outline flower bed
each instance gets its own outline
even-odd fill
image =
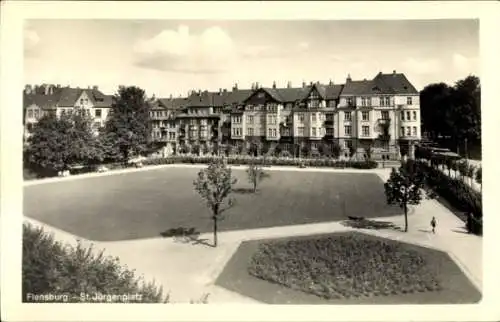
[[[427,265],[425,257],[416,250],[402,243],[380,239],[360,234],[339,234],[331,237],[321,237],[283,241],[277,241],[261,244],[249,263],[248,272],[258,278],[328,299],[336,299],[404,294],[440,290],[441,286],[437,279],[435,272]]]
[[[372,169],[377,168],[378,164],[376,161],[342,161],[331,159],[295,159],[289,158],[267,157],[266,158],[260,157],[238,156],[231,156],[225,158],[228,164],[237,165],[246,165],[251,163],[258,162],[267,166],[298,166],[302,165],[308,167],[348,168],[363,169]],[[172,157],[150,159],[143,162],[144,165],[150,165],[173,164],[179,163],[198,164],[206,164],[211,162],[218,158],[214,156],[170,156]]]

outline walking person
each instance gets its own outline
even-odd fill
[[[435,217],[432,217],[431,224],[432,229],[432,233],[435,234],[436,222],[436,221]]]

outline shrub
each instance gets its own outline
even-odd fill
[[[476,172],[475,179],[478,184],[482,184],[482,167],[478,167],[477,171]]]
[[[76,246],[65,245],[55,240],[52,235],[47,234],[40,228],[36,228],[28,224],[23,224],[23,246],[22,283],[23,301],[30,302],[34,300],[31,295],[42,294],[65,295],[54,302],[84,302],[93,301],[85,296],[93,297],[95,293],[120,295],[127,294],[139,294],[140,298],[130,298],[129,302],[154,303],[165,303],[169,300],[168,296],[163,296],[162,288],[157,286],[152,282],[147,283],[141,278],[136,278],[134,271],[121,266],[117,258],[104,256],[103,251],[97,253],[91,248],[86,248],[80,243]],[[103,298],[99,302],[127,302],[126,298],[115,298],[109,299]]]
[[[476,223],[482,225],[482,201],[481,194],[466,184],[461,180],[449,177],[444,173],[427,165],[425,162],[419,162],[421,170],[425,172],[426,181],[426,185],[434,190],[437,194],[443,198],[459,211],[471,214],[477,220]],[[478,231],[483,229],[476,228],[473,230]]]

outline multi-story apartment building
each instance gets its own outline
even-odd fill
[[[221,89],[217,92],[199,91],[191,91],[186,98],[164,99],[158,100],[158,109],[162,109],[170,122],[168,140],[158,138],[158,130],[153,127],[153,138],[157,141],[167,141],[165,153],[193,151],[188,147],[201,146],[201,152],[210,152],[219,143],[229,145],[241,153],[273,153],[278,151],[287,151],[292,154],[309,153],[322,149],[323,153],[333,151],[333,145],[339,145],[343,155],[347,156],[351,150],[358,155],[364,155],[370,145],[374,154],[396,154],[403,149],[412,154],[412,142],[420,140],[420,120],[419,93],[403,74],[394,72],[389,74],[380,73],[370,80],[353,81],[348,75],[345,84],[304,83],[299,87],[292,87],[290,83],[284,88],[277,88],[275,84],[270,87],[263,87],[256,83],[250,89],[240,90],[236,85],[229,91]]]
[[[196,153],[220,153],[223,147],[226,152],[256,154],[276,154],[286,151],[293,155],[313,154],[321,149],[322,154],[333,153],[335,145],[340,147],[342,157],[353,153],[362,157],[370,146],[375,157],[381,153],[395,155],[404,150],[412,154],[412,143],[421,139],[419,93],[403,74],[394,72],[387,74],[380,73],[370,80],[352,80],[348,75],[345,84],[302,83],[301,87],[292,87],[290,82],[285,88],[277,88],[275,83],[269,87],[263,87],[256,83],[249,89],[241,89],[235,84],[231,90],[221,89],[215,92],[191,90],[186,97],[154,99],[149,101],[152,140],[164,155],[189,152]],[[84,111],[94,118],[96,130],[104,124],[112,104],[112,96],[103,94],[95,87],[85,89],[45,85],[33,87],[27,85],[24,92],[24,109],[25,137],[29,136],[32,127],[43,114],[50,112],[59,115],[76,110]]]
[[[49,113],[53,113],[58,116],[75,111],[81,111],[92,117],[94,121],[93,127],[96,132],[99,128],[103,126],[106,119],[111,108],[112,100],[112,96],[103,94],[96,86],[83,89],[79,88],[63,87],[59,85],[45,84],[39,86],[26,85],[23,95],[24,115],[24,139],[28,138],[31,132],[33,127],[44,114]]]

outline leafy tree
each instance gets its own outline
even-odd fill
[[[408,232],[408,205],[419,205],[422,199],[422,190],[424,186],[425,178],[424,173],[419,169],[419,165],[412,160],[405,161],[398,170],[393,168],[391,172],[390,177],[384,185],[386,198],[388,204],[396,204],[403,208],[405,219],[405,227],[404,231]]]
[[[453,88],[444,83],[439,83],[437,84],[430,84],[423,89],[420,94],[420,109],[422,125],[422,131],[428,133],[433,140],[438,138],[439,135],[450,136],[452,131],[451,128],[453,126],[452,122],[447,121],[447,117],[452,109],[452,94]]]
[[[261,164],[259,164],[255,162],[250,162],[246,171],[247,173],[248,178],[249,182],[253,185],[253,192],[255,193],[257,189],[258,184],[262,181],[271,176],[266,172],[265,172]]]
[[[340,146],[337,142],[334,142],[332,145],[332,153],[334,158],[339,158],[342,150]]]
[[[149,117],[149,106],[146,100],[145,90],[134,86],[127,87],[121,86],[114,97],[112,107],[108,119],[105,124],[103,131],[103,135],[107,136],[106,140],[114,145],[117,149],[121,160],[127,162],[131,156],[143,154],[147,149],[148,144],[150,140],[151,128]]]
[[[27,163],[45,169],[49,169],[57,171],[69,170],[69,166],[75,164],[87,164],[96,163],[102,160],[102,152],[98,143],[97,139],[94,135],[91,127],[92,121],[87,115],[77,113],[63,114],[59,118],[53,114],[45,114],[34,127],[32,135],[28,138],[28,145],[26,148]]]
[[[234,178],[233,179],[231,170],[223,160],[219,159],[209,164],[207,168],[199,171],[197,179],[193,182],[195,190],[202,198],[211,212],[213,223],[214,247],[217,247],[217,227],[219,220],[223,219],[223,213],[234,206],[234,200],[230,196],[234,184],[238,181]]]

